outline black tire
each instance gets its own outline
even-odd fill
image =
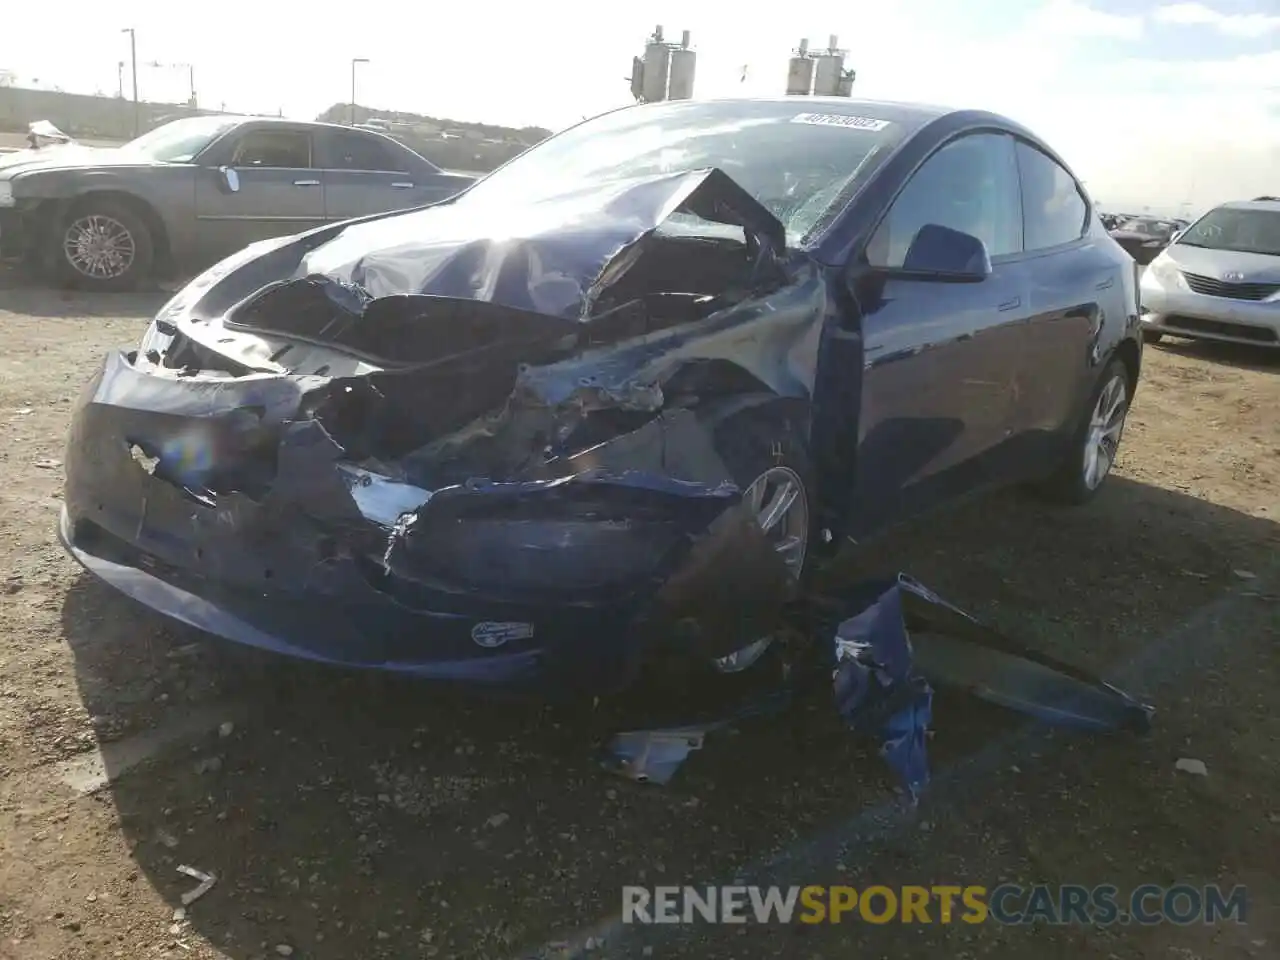
[[[90,197],[74,205],[52,233],[49,257],[58,278],[63,284],[85,290],[104,292],[134,290],[151,278],[154,256],[154,238],[145,220],[126,204],[110,198],[96,199]],[[126,266],[121,272],[101,276],[93,275],[77,267],[68,248],[73,236],[88,218],[100,218],[114,230],[118,227],[128,236],[129,252]]]
[[[1164,337],[1164,332],[1153,330],[1143,330],[1143,339],[1145,343],[1159,343]]]
[[[1064,505],[1082,505],[1093,499],[1104,486],[1114,464],[1115,455],[1118,451],[1133,392],[1133,385],[1127,366],[1118,358],[1113,358],[1098,379],[1083,410],[1079,413],[1079,422],[1073,433],[1069,450],[1056,472],[1039,488],[1048,498]],[[1115,448],[1103,476],[1091,485],[1086,475],[1086,444],[1093,442],[1092,423],[1094,413],[1104,392],[1118,377],[1125,391],[1120,419],[1119,435],[1115,438]]]

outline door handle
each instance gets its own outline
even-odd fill
[[[1095,285],[1097,290],[1105,290],[1111,288],[1114,283],[1114,277],[1111,277]]]
[[[1018,308],[1021,304],[1021,298],[1016,296],[999,304],[998,309],[1001,312],[1012,310]]]
[[[320,180],[295,180],[293,183],[294,186],[306,187],[313,186],[320,186]]]
[[[411,182],[392,182],[391,187],[399,189],[410,189],[415,185]]]

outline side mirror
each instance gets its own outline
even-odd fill
[[[234,168],[226,166],[220,166],[218,171],[222,188],[225,192],[232,193],[238,192],[239,188],[239,180],[237,171]]]
[[[992,268],[985,242],[975,236],[937,224],[929,223],[920,228],[911,242],[904,259],[901,272],[914,275],[920,278],[945,282],[980,282],[992,274]]]

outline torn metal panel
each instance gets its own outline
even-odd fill
[[[899,578],[907,626],[914,632],[914,657],[920,670],[937,684],[957,687],[993,703],[1030,714],[1047,723],[1091,730],[1125,729],[1147,731],[1155,709],[1090,672],[1040,652],[1002,634],[934,594],[918,582],[904,576]]]
[[[886,761],[913,794],[929,781],[924,737],[932,715],[930,683],[959,688],[991,702],[1030,714],[1043,722],[1092,730],[1147,729],[1154,709],[1092,674],[1033,650],[983,624],[904,574],[894,580],[859,584],[844,609],[859,611],[838,625],[834,639],[836,704],[841,714],[854,728],[878,733]]]
[[[617,734],[607,745],[605,767],[633,780],[666,784],[689,754],[703,746],[705,735],[747,717],[778,710],[825,681],[833,693],[837,711],[850,727],[879,741],[885,762],[914,800],[930,781],[927,747],[928,731],[933,719],[933,684],[958,687],[990,701],[1031,714],[1046,722],[1094,730],[1147,728],[1153,708],[1084,671],[1040,654],[985,626],[903,574],[892,580],[860,582],[835,604],[843,617],[834,630],[829,664],[820,675],[803,662],[786,666],[771,686],[710,713],[699,696],[682,717],[667,717],[665,723]],[[820,629],[830,629],[829,611],[819,614],[816,606],[805,619]]]
[[[833,681],[837,711],[852,728],[880,738],[882,757],[914,797],[930,781],[925,738],[932,718],[932,690],[915,666],[905,622],[901,591],[894,587],[881,593],[863,610],[838,626],[834,639],[835,663]]]
[[[303,257],[296,278],[319,274],[360,288],[373,299],[404,294],[425,294],[486,301],[554,317],[583,320],[591,316],[610,287],[619,284],[645,257],[635,246],[675,214],[683,212],[716,223],[742,227],[753,250],[767,247],[776,256],[785,246],[785,231],[776,218],[720,170],[706,169],[649,177],[591,183],[564,195],[501,211],[501,222],[492,222],[465,205],[444,205],[390,219],[352,225],[333,240]]]

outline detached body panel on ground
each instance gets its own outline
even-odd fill
[[[1078,501],[1095,492],[1111,463],[1140,365],[1135,267],[1106,235],[1068,168],[1028,132],[995,116],[873,103],[775,100],[664,104],[616,111],[545,142],[450,202],[257,244],[210,270],[163,308],[137,350],[110,355],[81,399],[68,447],[64,543],[87,569],[154,609],[233,640],[330,662],[388,668],[440,679],[601,689],[622,685],[648,657],[672,655],[736,670],[770,634],[817,542],[840,543],[984,488],[1052,477]]]

